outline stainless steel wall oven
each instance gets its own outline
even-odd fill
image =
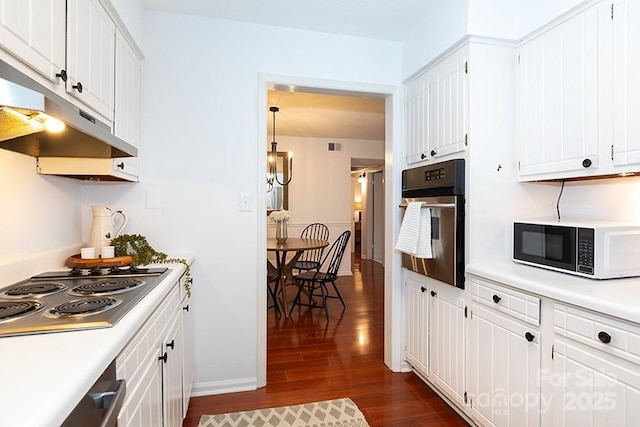
[[[433,257],[416,262],[406,253],[402,253],[402,266],[416,272],[462,289],[464,288],[465,263],[465,163],[464,159],[456,159],[442,162],[402,171],[402,200],[400,207],[406,208],[411,202],[423,202],[423,208],[431,209],[431,240]]]

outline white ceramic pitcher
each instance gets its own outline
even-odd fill
[[[95,248],[96,256],[100,256],[102,247],[111,245],[110,244],[111,239],[119,236],[124,229],[127,223],[127,216],[121,211],[113,211],[109,208],[104,206],[91,206],[93,214],[92,224],[89,243],[89,247]],[[118,214],[122,217],[122,222],[117,232],[114,233],[114,228],[115,218]]]

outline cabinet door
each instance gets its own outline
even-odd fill
[[[436,287],[432,286],[429,294],[431,299],[429,320],[430,324],[429,351],[429,379],[453,400],[461,406],[465,406],[465,360],[465,304],[464,291],[452,286],[443,285]]]
[[[126,400],[118,416],[117,425],[121,427],[138,427],[159,426],[163,425],[162,392],[163,394],[161,362],[157,358],[157,350],[150,353],[150,357],[144,358],[148,363],[146,369],[142,375],[140,381],[132,385],[128,381]]]
[[[613,5],[613,130],[613,161],[614,165],[640,164],[640,119],[640,78],[637,72],[640,67],[640,27],[637,22],[640,17],[640,3],[632,0],[614,0]]]
[[[429,84],[428,75],[424,74],[407,84],[406,91],[406,139],[405,152],[407,164],[411,164],[428,159],[428,148],[429,144],[428,137],[429,120],[430,116],[429,111]]]
[[[540,421],[539,416],[540,393],[538,387],[541,364],[539,331],[529,325],[525,325],[511,317],[475,303],[472,307],[472,332],[471,340],[473,351],[471,388],[473,392],[471,405],[473,417],[483,426],[538,426]]]
[[[65,15],[66,5],[65,0],[53,0],[49,1],[33,0],[0,0],[0,46],[48,79],[55,82],[61,81],[56,75],[64,69],[65,59]]]
[[[406,352],[405,354],[407,362],[413,366],[418,371],[424,375],[428,375],[428,353],[429,339],[428,335],[429,307],[428,290],[425,283],[412,277],[407,277],[406,282],[405,304],[406,306]]]
[[[182,406],[183,410],[183,420],[186,416],[193,387],[195,375],[194,362],[195,362],[194,353],[194,345],[195,341],[194,334],[194,321],[193,308],[191,302],[191,297],[185,296],[182,302],[182,322],[183,338],[182,355],[183,371],[182,375],[183,381],[182,396],[183,402]]]
[[[116,34],[115,84],[114,127],[114,134],[120,138],[139,148],[140,136],[141,110],[141,60],[122,34],[118,31]]]
[[[165,356],[163,363],[163,400],[164,422],[163,426],[168,427],[181,427],[183,418],[182,399],[182,352],[183,342],[181,314],[176,311],[170,330],[164,341],[164,350],[163,357]]]
[[[537,175],[547,174],[546,178],[555,178],[554,174],[572,171],[577,176],[586,170],[598,169],[598,127],[599,119],[598,78],[599,57],[598,46],[600,30],[597,5],[564,22],[526,43],[519,50],[518,87],[518,136],[520,148],[519,165],[520,176],[524,179],[532,179]]]
[[[640,375],[638,367],[592,348],[586,347],[570,341],[556,340],[554,344],[553,366],[554,374],[550,380],[554,385],[552,397],[553,421],[554,427],[589,426],[608,426],[613,427],[636,426],[640,417]]]
[[[68,75],[67,90],[70,94],[101,115],[109,121],[113,121],[114,111],[114,76],[115,46],[115,25],[101,4],[99,0],[67,0],[67,9],[68,28],[67,35],[67,69]]]
[[[469,46],[465,46],[443,60],[428,72],[430,89],[429,105],[428,109],[429,117],[428,125],[429,157],[437,157],[462,151],[465,149],[469,121],[468,96],[469,92],[467,71]]]

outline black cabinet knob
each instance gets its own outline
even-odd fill
[[[78,91],[78,93],[82,93],[83,91],[83,87],[81,82],[79,82],[75,85],[72,85],[72,88]]]
[[[495,304],[499,303],[502,298],[499,296],[494,294],[492,298]]]
[[[173,340],[171,342],[166,344],[166,346],[172,348],[170,349],[174,349],[175,344],[175,340],[171,339]]]
[[[437,154],[435,150],[431,150],[430,154],[432,158],[433,157],[437,155],[435,154]]]
[[[611,342],[611,336],[607,333],[603,331],[601,331],[598,333],[598,337],[601,342],[607,344]]]
[[[532,342],[534,340],[535,336],[529,332],[526,332],[525,335],[525,337],[528,342]]]
[[[68,78],[66,70],[62,69],[61,69],[59,73],[56,74],[56,77],[60,78],[63,82],[66,82]]]
[[[420,157],[421,157],[422,161],[423,160],[427,157],[426,154],[422,153]]]
[[[420,289],[423,293],[428,289],[423,286],[422,285]]]
[[[430,293],[432,297],[435,297],[437,294],[437,292],[432,290]]]
[[[124,170],[125,166],[124,162],[122,162],[118,164],[117,163],[116,167],[122,169],[120,170]]]
[[[582,162],[582,166],[585,168],[588,168],[592,165],[592,161],[589,159],[584,159]]]
[[[183,310],[187,312],[189,312],[189,305],[188,305],[184,307],[183,306]]]
[[[163,355],[158,358],[158,360],[162,360],[166,365],[167,361],[168,356],[166,352]]]

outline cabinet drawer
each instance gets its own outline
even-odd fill
[[[640,364],[640,327],[586,310],[558,303],[554,303],[554,331],[558,334],[630,361]]]
[[[471,276],[471,291],[472,299],[477,302],[491,307],[533,325],[540,325],[540,299],[520,291],[505,287],[497,283]]]

